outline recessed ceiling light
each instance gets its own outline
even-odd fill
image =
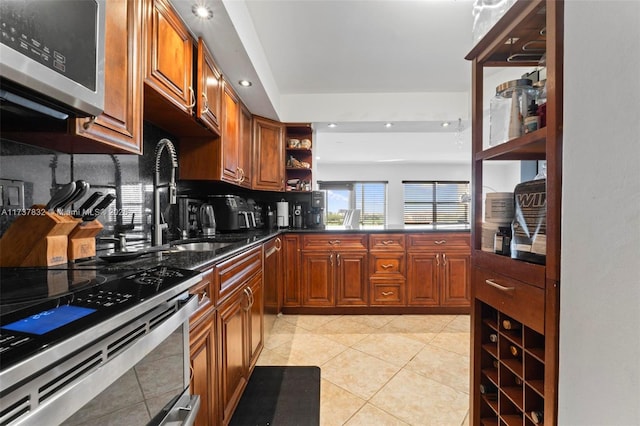
[[[337,127],[337,124],[335,123],[329,123],[328,126],[329,128],[333,128]]]
[[[441,126],[446,128],[447,127],[451,124],[448,122],[443,122],[441,125]]]
[[[213,11],[208,7],[204,5],[193,5],[192,8],[192,13],[196,16],[202,19],[211,19],[213,16]]]
[[[247,80],[241,80],[240,79],[239,84],[244,87],[248,87],[252,86],[252,82]]]
[[[389,128],[393,126],[393,123],[389,122],[388,122],[383,125],[387,128]]]

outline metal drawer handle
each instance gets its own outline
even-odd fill
[[[442,254],[443,258],[443,265],[446,265],[447,263],[446,254],[444,253]]]
[[[330,240],[328,241],[330,245],[336,245],[341,243],[341,241],[339,240]]]
[[[440,262],[439,257],[440,257],[440,253],[437,253],[436,256],[436,265],[439,266],[440,266]]]
[[[392,291],[389,291],[385,292],[380,293],[384,296],[389,296],[394,294],[394,292]]]
[[[392,240],[386,240],[381,242],[383,243],[381,244],[388,245],[392,244],[395,242]]]
[[[393,267],[395,265],[391,264],[381,264],[383,265],[379,265],[384,269],[388,269]]]
[[[484,281],[489,285],[501,291],[507,292],[511,292],[515,291],[515,287],[506,287],[501,285],[497,283],[491,279],[488,279]]]
[[[446,240],[436,240],[438,241],[434,241],[434,244],[438,245],[445,244],[446,242]]]

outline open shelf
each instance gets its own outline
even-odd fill
[[[544,160],[546,157],[546,142],[547,128],[544,127],[535,131],[522,136],[491,147],[475,154],[475,160]]]

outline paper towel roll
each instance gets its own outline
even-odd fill
[[[277,217],[277,226],[281,228],[289,228],[289,203],[285,201],[276,203]]]

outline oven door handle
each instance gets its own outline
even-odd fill
[[[186,394],[179,398],[163,420],[158,426],[167,425],[174,425],[178,424],[182,426],[193,426],[195,422],[200,406],[200,395],[190,395]]]

